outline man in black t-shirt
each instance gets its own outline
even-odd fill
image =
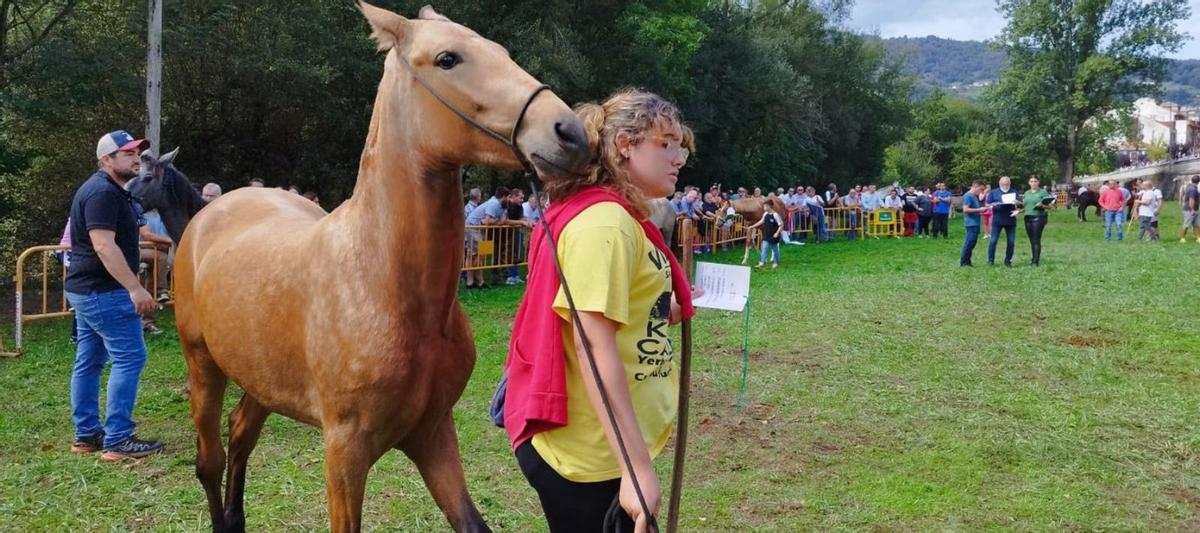
[[[148,141],[135,139],[126,132],[117,130],[99,138],[96,154],[100,168],[77,191],[71,204],[71,260],[65,283],[66,296],[75,312],[78,341],[70,389],[75,438],[72,452],[89,453],[103,449],[102,460],[111,461],[142,457],[159,452],[163,444],[136,438],[132,413],[135,405],[140,377],[147,358],[140,315],[148,312],[156,303],[135,276],[139,259],[139,208],[124,186],[140,170],[139,152],[149,146]],[[106,421],[101,425],[98,401],[101,372],[110,359],[112,363],[107,389]]]
[[[497,249],[501,255],[500,260],[504,262],[519,263],[524,261],[526,256],[524,233],[523,228],[532,227],[532,221],[525,218],[523,205],[524,199],[523,191],[517,187],[509,191],[508,195],[501,199],[501,205],[506,213],[499,223],[502,226],[518,226],[511,230],[501,230],[497,236]],[[519,269],[514,266],[505,269],[505,281],[507,285],[516,285],[524,282],[519,275]]]
[[[914,235],[918,219],[916,201],[918,196],[914,186],[908,186],[902,197],[904,203],[902,209],[903,214],[904,236],[910,236]]]

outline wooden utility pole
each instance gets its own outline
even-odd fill
[[[161,128],[162,64],[162,0],[149,0],[149,22],[146,79],[146,119],[145,138],[151,142],[151,152],[157,156],[160,152]]]

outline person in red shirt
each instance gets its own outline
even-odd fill
[[[1117,231],[1117,240],[1122,242],[1124,234],[1124,212],[1125,198],[1120,189],[1114,181],[1110,180],[1105,182],[1106,189],[1101,194],[1099,202],[1101,207],[1104,211],[1105,227],[1105,241],[1111,241],[1112,237],[1112,229],[1115,224]]]

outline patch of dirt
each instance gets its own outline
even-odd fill
[[[1102,348],[1112,346],[1120,342],[1115,339],[1101,337],[1074,335],[1064,338],[1063,343],[1078,347],[1093,347]]]
[[[787,479],[805,475],[813,475],[817,465],[840,461],[838,457],[849,449],[869,445],[869,438],[864,434],[853,434],[851,429],[833,426],[820,420],[816,412],[807,410],[785,413],[776,405],[769,403],[751,403],[738,411],[727,393],[699,380],[693,384],[692,406],[693,422],[689,440],[688,467],[689,484],[718,481],[730,472],[752,471],[765,479]]]
[[[748,353],[752,363],[763,364],[778,364],[783,365],[790,369],[800,369],[807,372],[823,370],[826,366],[822,361],[827,361],[832,357],[829,350],[821,348],[814,348],[809,350],[786,352],[787,353],[752,351]],[[736,355],[740,357],[740,351]]]
[[[1187,520],[1187,529],[1193,531],[1200,530],[1200,496],[1194,490],[1189,487],[1176,487],[1166,491],[1167,494],[1177,501],[1185,505],[1191,513],[1191,517]]]

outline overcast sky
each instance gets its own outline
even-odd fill
[[[848,25],[855,29],[878,34],[884,38],[901,36],[920,37],[931,35],[958,40],[984,40],[994,37],[1002,30],[1006,20],[995,10],[995,0],[855,0]],[[1200,59],[1200,6],[1200,0],[1189,0],[1192,14],[1191,19],[1177,26],[1182,30],[1191,34],[1193,38],[1186,42],[1182,50],[1173,58]]]

